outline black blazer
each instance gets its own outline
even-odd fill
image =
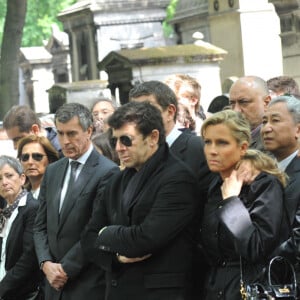
[[[194,173],[198,180],[198,186],[201,197],[201,202],[206,202],[207,193],[209,185],[212,181],[215,176],[209,169],[205,158],[203,146],[204,146],[202,138],[198,136],[191,134],[185,133],[181,133],[178,137],[170,147],[172,153],[180,159],[189,166]]]
[[[285,205],[291,225],[293,229],[295,241],[298,249],[300,244],[300,191],[299,187],[300,183],[300,157],[296,156],[290,163],[287,167],[285,171],[288,176],[288,183],[284,190],[285,198]],[[294,244],[291,238],[288,238],[279,248],[277,254],[285,256],[293,262],[297,261],[296,260],[296,255],[299,256],[299,253],[295,252]]]
[[[37,289],[39,283],[40,275],[39,267],[34,248],[33,235],[33,227],[34,221],[38,207],[38,202],[33,197],[31,193],[27,193],[26,206],[18,206],[18,214],[13,222],[7,239],[6,248],[6,254],[5,267],[7,271],[6,275],[0,283],[0,297],[6,298],[7,297],[14,299],[25,299],[22,296]]]
[[[34,241],[39,263],[49,260],[53,262],[61,263],[63,268],[68,276],[68,281],[62,290],[58,292],[52,288],[46,279],[45,288],[45,298],[51,300],[60,299],[81,300],[86,298],[90,300],[94,300],[104,299],[104,285],[103,271],[91,262],[87,262],[82,252],[81,246],[79,242],[81,233],[91,216],[94,204],[94,199],[102,193],[102,189],[111,174],[120,170],[112,161],[101,155],[95,150],[93,150],[82,169],[77,180],[72,199],[68,199],[67,203],[64,204],[59,216],[59,206],[61,190],[63,185],[65,173],[68,166],[68,158],[63,158],[48,166],[43,179],[39,196],[40,206],[38,211],[34,229]]]
[[[107,185],[104,194],[88,226],[87,232],[83,235],[82,244],[87,256],[92,261],[96,263],[107,271],[107,278],[108,300],[131,299],[129,300],[153,299],[157,300],[174,299],[183,300],[190,299],[191,272],[193,253],[193,236],[195,229],[194,222],[197,199],[195,185],[196,180],[191,171],[177,158],[168,151],[162,160],[158,163],[153,172],[139,190],[133,205],[127,213],[124,208],[123,195],[128,183],[126,176],[127,169],[115,175]],[[128,264],[119,264],[115,258],[117,253],[130,257],[139,257],[151,253],[151,257],[141,262]],[[98,238],[98,231],[105,226],[107,227]]]

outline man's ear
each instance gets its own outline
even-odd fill
[[[269,95],[265,96],[263,100],[264,102],[264,106],[265,110],[266,110],[268,106],[270,101],[271,101],[271,97],[272,96]]]
[[[150,144],[157,145],[159,142],[159,131],[156,129],[152,130],[152,131],[150,135]]]
[[[174,119],[174,117],[176,113],[176,108],[174,104],[169,104],[167,108],[168,116],[168,118],[172,119],[173,121]]]
[[[300,136],[300,124],[299,122],[296,126],[295,139],[298,140],[299,143],[300,139],[299,141]]]
[[[39,126],[37,125],[39,124],[33,124],[31,127],[31,132],[35,135],[39,135],[41,131]]]
[[[87,128],[87,132],[89,136],[90,138],[93,132],[93,126],[91,126]]]

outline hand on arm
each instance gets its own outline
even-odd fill
[[[59,290],[63,288],[63,287],[66,283],[68,279],[67,275],[63,269],[61,264],[48,261],[47,261],[43,264],[42,268],[42,272],[43,271],[49,283],[54,289]]]
[[[247,160],[243,160],[239,165],[237,171],[237,176],[242,179],[244,183],[249,184],[251,184],[259,174],[261,172],[255,168],[251,163],[251,162]]]

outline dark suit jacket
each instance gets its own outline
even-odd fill
[[[201,137],[191,134],[186,133],[182,133],[173,143],[170,148],[172,152],[176,156],[189,166],[194,173],[198,180],[198,185],[201,197],[201,201],[205,202],[208,189],[209,185],[215,176],[215,175],[211,173],[208,167],[204,153],[203,146],[203,141]]]
[[[170,148],[173,154],[174,154],[191,168],[197,178],[197,185],[199,192],[199,203],[197,215],[198,217],[196,226],[199,228],[197,232],[200,233],[200,227],[202,216],[203,209],[207,199],[208,188],[213,180],[216,176],[216,174],[211,172],[208,167],[205,156],[204,151],[204,144],[202,139],[203,138],[192,134],[182,133],[173,143]],[[200,236],[195,237],[195,243],[198,244],[198,253],[195,257],[195,260],[193,264],[194,272],[193,270],[194,286],[194,290],[195,298],[200,298],[205,278],[205,275],[207,267],[205,266],[206,262],[202,260],[201,250],[199,242]]]
[[[295,239],[298,249],[300,249],[300,190],[299,185],[300,187],[300,157],[296,156],[290,163],[287,167],[285,171],[289,177],[288,184],[285,188],[285,204],[290,222],[291,226],[292,224]],[[294,244],[290,238],[280,246],[278,254],[283,255],[290,259],[292,261],[296,261],[296,254],[298,255],[300,254],[295,252]]]
[[[86,254],[89,258],[107,271],[108,300],[128,299],[132,300],[189,299],[191,280],[191,271],[193,252],[193,235],[195,230],[194,221],[197,201],[195,185],[196,180],[191,171],[178,159],[167,151],[156,167],[154,172],[149,176],[136,195],[136,200],[128,213],[124,210],[123,195],[128,183],[126,176],[130,170],[126,169],[113,177],[106,187],[104,195],[93,215],[86,232],[83,236],[82,245]],[[128,257],[139,257],[151,253],[151,257],[141,262],[126,264],[119,264],[115,258],[117,252]],[[98,238],[98,233],[101,228],[108,225]]]
[[[104,295],[104,284],[103,271],[93,264],[86,261],[79,242],[81,233],[90,218],[94,204],[94,199],[100,196],[103,187],[112,173],[120,169],[111,161],[102,155],[95,150],[93,150],[80,173],[76,182],[73,197],[64,204],[59,216],[59,208],[60,196],[66,170],[68,166],[68,158],[63,158],[48,166],[43,179],[39,196],[40,206],[38,211],[34,229],[34,241],[39,263],[49,260],[49,261],[61,263],[68,276],[68,281],[60,293],[56,291],[46,281],[45,286],[45,291],[46,299],[52,300],[59,299],[81,300],[86,298],[90,300],[97,299],[103,299]]]
[[[13,222],[7,239],[6,248],[6,255],[5,266],[7,273],[0,283],[0,297],[6,298],[7,297],[14,299],[24,299],[23,295],[36,290],[39,282],[39,267],[34,248],[33,235],[33,227],[34,221],[38,207],[38,202],[33,197],[31,193],[28,193],[26,203],[26,205],[18,207],[18,214]]]

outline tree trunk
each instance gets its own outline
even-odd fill
[[[26,14],[27,0],[7,0],[7,11],[5,20],[0,62],[0,120],[2,120],[6,112],[14,105],[19,104],[19,75],[18,71],[19,67],[19,53],[21,45],[23,30]]]

